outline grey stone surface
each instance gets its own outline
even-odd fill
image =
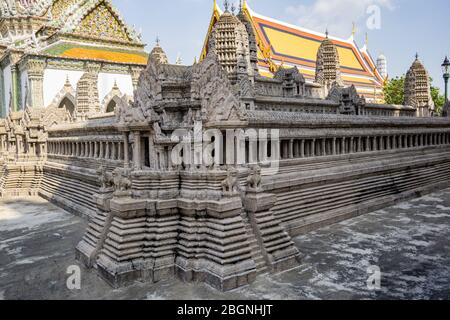
[[[302,254],[302,267],[280,274],[260,277],[251,285],[228,293],[222,293],[202,283],[185,284],[175,278],[153,284],[135,283],[128,287],[115,290],[110,287],[92,270],[87,270],[82,267],[81,290],[67,290],[66,283],[68,266],[80,264],[75,259],[74,248],[81,238],[86,228],[86,222],[38,198],[2,200],[0,204],[0,299],[446,299],[450,298],[450,227],[450,189],[368,214],[295,238],[296,245]],[[382,272],[381,291],[374,292],[367,289],[366,282],[368,278],[367,268],[370,264],[379,266]]]

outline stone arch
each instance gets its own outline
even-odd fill
[[[75,97],[70,94],[67,94],[61,98],[61,100],[58,105],[58,109],[59,109],[63,108],[67,110],[69,114],[73,117],[74,115],[75,110],[76,106],[76,102]]]
[[[116,108],[122,103],[122,98],[116,95],[115,95],[108,100],[103,103],[103,109],[104,113],[110,113],[115,112]]]
[[[115,112],[116,108],[123,103],[123,96],[124,96],[120,90],[117,85],[117,83],[116,82],[110,92],[106,95],[102,102],[102,107],[101,109],[102,113],[108,113]]]

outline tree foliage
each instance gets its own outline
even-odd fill
[[[402,77],[398,77],[388,80],[385,85],[383,90],[386,103],[389,104],[402,105],[404,102],[404,88],[405,76],[400,76]]]

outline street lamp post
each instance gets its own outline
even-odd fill
[[[442,65],[443,75],[443,76],[445,83],[445,98],[446,104],[449,100],[448,99],[448,83],[450,76],[450,72],[449,68],[450,66],[450,62],[447,56],[446,57]]]

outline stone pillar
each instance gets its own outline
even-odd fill
[[[345,154],[346,152],[346,145],[345,147],[346,143],[345,142],[346,138],[344,137],[342,137],[341,144],[341,154]]]
[[[311,157],[315,157],[316,153],[315,149],[315,145],[316,139],[312,139],[311,152]]]
[[[112,160],[116,160],[117,149],[116,144],[114,141],[112,142],[111,143],[111,156],[109,158]]]
[[[337,138],[334,137],[332,143],[332,155],[336,155],[337,153]]]
[[[104,143],[105,142],[101,141],[99,143],[100,152],[99,153],[99,158],[102,159],[103,159],[105,155],[104,154]]]
[[[124,166],[125,168],[129,168],[130,164],[129,153],[129,132],[125,132],[123,133],[124,149]]]
[[[133,89],[136,90],[138,85],[140,75],[143,69],[141,68],[134,67],[130,67],[130,73],[132,80]]]
[[[98,158],[98,143],[96,140],[94,143],[94,158]]]
[[[11,65],[11,82],[12,80],[11,87],[11,99],[10,104],[12,107],[13,111],[17,111],[19,110],[20,100],[20,87],[18,81],[19,83],[19,73],[18,66],[14,64],[15,65]],[[6,106],[7,109],[10,106]]]
[[[110,146],[110,142],[108,141],[104,142],[106,143],[105,154],[105,159],[108,160],[110,159],[110,153],[111,155]]]
[[[292,139],[290,140],[289,141],[289,158],[292,159],[294,158],[294,140]]]
[[[364,151],[369,152],[370,152],[370,138],[368,135],[366,138],[366,150]]]
[[[327,155],[326,148],[326,138],[322,138],[324,139],[321,139],[321,154],[322,156],[326,156]]]
[[[354,153],[354,137],[351,137],[350,140],[349,152],[350,154]]]
[[[142,166],[141,159],[141,135],[139,131],[135,131],[134,134],[134,156],[133,154],[134,166],[135,170],[141,170]]]
[[[305,141],[303,138],[300,143],[300,157],[303,158],[305,157]]]
[[[362,137],[358,137],[358,153],[361,152],[362,152]]]
[[[27,103],[32,107],[39,108],[44,108],[43,80],[45,67],[46,64],[44,60],[35,59],[31,59],[27,61],[28,81],[29,81],[28,94],[28,99]]]

